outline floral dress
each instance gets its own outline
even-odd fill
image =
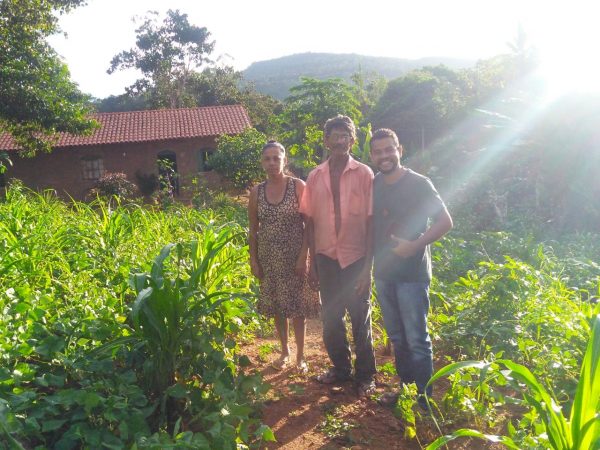
[[[299,207],[295,180],[290,177],[287,182],[283,199],[277,204],[270,204],[266,197],[266,182],[261,183],[258,188],[258,219],[259,223],[258,238],[258,260],[263,270],[264,277],[261,282],[258,309],[262,314],[271,317],[277,315],[281,315],[288,318],[303,317],[316,317],[320,308],[318,293],[309,288],[307,277],[298,277],[294,271],[297,259],[302,247],[303,235],[303,219],[298,211]]]

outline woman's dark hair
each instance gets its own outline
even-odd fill
[[[285,157],[286,152],[285,148],[282,144],[275,140],[269,140],[263,147],[261,151],[263,153],[269,148],[274,147],[279,149],[280,153],[284,155]]]

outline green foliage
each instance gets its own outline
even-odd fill
[[[48,194],[36,195],[14,184],[0,204],[0,353],[0,442],[15,440],[26,448],[98,448],[104,446],[158,448],[195,445],[199,448],[236,448],[237,443],[269,439],[273,434],[254,419],[254,401],[265,389],[258,376],[245,373],[246,359],[237,357],[234,337],[255,315],[241,298],[252,298],[242,229],[207,208],[201,212],[174,205],[168,212],[132,206],[108,205],[100,199],[90,204],[77,203],[65,204]],[[165,242],[186,242],[173,246],[174,260],[165,254],[153,264],[148,255],[159,254]]]
[[[123,69],[132,68],[139,69],[145,77],[136,82],[129,90],[133,93],[151,92],[151,103],[154,108],[167,107],[173,108],[191,106],[193,102],[185,88],[194,69],[209,61],[208,57],[214,48],[214,42],[209,41],[210,34],[205,27],[199,27],[189,23],[187,14],[183,14],[176,10],[168,10],[165,18],[162,23],[158,23],[158,13],[151,11],[137,30],[136,48],[121,52],[112,59],[108,73]]]
[[[301,83],[290,89],[290,95],[285,100],[285,113],[292,124],[318,125],[322,128],[328,119],[339,114],[347,115],[356,123],[360,122],[361,116],[355,90],[352,86],[340,79],[333,78],[325,80],[319,80],[307,77],[301,77]],[[311,123],[306,123],[307,118]]]
[[[539,437],[544,446],[556,450],[596,449],[600,447],[600,385],[597,381],[600,374],[600,314],[594,319],[577,386],[577,391],[569,419],[562,413],[559,403],[533,375],[528,368],[508,360],[496,360],[493,364],[473,361],[450,364],[432,376],[431,383],[440,378],[469,367],[474,367],[479,369],[488,384],[491,380],[489,374],[494,374],[496,379],[508,384],[523,395],[523,404],[535,411],[537,420],[542,426],[543,435]],[[429,446],[427,450],[434,450],[459,437],[470,436],[494,442],[501,442],[510,448],[518,449],[522,448],[509,437],[486,435],[478,431],[461,429],[451,434],[439,438]]]
[[[57,132],[67,132],[75,134],[84,134],[92,131],[97,124],[87,117],[90,110],[87,97],[80,92],[76,84],[71,81],[68,68],[48,44],[46,38],[58,31],[58,16],[86,2],[82,0],[3,0],[0,4],[0,93],[0,132],[7,132],[12,135],[24,155],[31,156],[38,151],[50,151],[52,140]]]
[[[324,413],[325,419],[319,424],[318,429],[329,438],[339,439],[352,444],[353,440],[350,434],[351,430],[357,427],[357,424],[351,420],[347,420],[341,416],[342,412],[339,408],[326,405]]]
[[[322,157],[323,141],[323,129],[317,125],[305,127],[302,141],[298,143],[294,143],[287,148],[289,154],[290,164],[293,171],[302,174],[305,178],[310,171],[319,164]]]
[[[277,352],[278,348],[275,344],[266,343],[261,345],[260,345],[258,349],[258,357],[261,361],[265,362],[269,360],[269,359],[273,353]]]
[[[263,177],[263,170],[261,164],[261,149],[267,140],[265,135],[253,128],[251,128],[236,136],[221,136],[218,140],[217,152],[210,156],[210,163],[214,170],[224,176],[232,182],[235,187],[240,188],[246,188]]]
[[[595,261],[598,253],[597,236],[589,234],[577,235],[563,235],[561,241],[546,241],[539,243],[534,235],[517,236],[510,233],[465,233],[457,230],[458,237],[448,237],[433,247],[434,268],[438,277],[433,280],[431,291],[433,310],[430,317],[432,337],[437,343],[436,348],[450,361],[455,361],[449,387],[440,403],[442,428],[465,420],[482,431],[459,431],[455,435],[487,437],[494,442],[504,442],[516,448],[547,448],[541,416],[534,408],[521,414],[515,414],[516,426],[508,422],[509,437],[487,434],[485,430],[496,429],[504,424],[506,416],[502,406],[514,404],[528,405],[513,395],[514,383],[506,377],[506,365],[502,366],[497,362],[511,360],[525,366],[567,414],[575,409],[574,401],[586,342],[590,333],[590,320],[598,313],[597,297],[600,290],[600,267]],[[492,362],[471,362],[464,359],[485,359]]]
[[[278,131],[281,141],[288,149],[293,168],[297,169],[304,175],[322,161],[324,154],[322,129],[328,119],[338,114],[350,116],[357,125],[362,116],[359,107],[356,88],[340,79],[319,80],[302,76],[300,84],[290,88],[291,95],[286,98],[283,111],[276,119]]]
[[[347,82],[354,81],[357,73],[362,73],[365,80],[364,85],[368,93],[373,93],[375,98],[379,83],[384,79],[394,79],[425,65],[438,65],[443,64],[454,69],[472,66],[475,61],[461,60],[449,58],[407,59],[350,54],[320,53],[309,52],[291,55],[269,60],[254,62],[244,71],[244,77],[255,84],[258,91],[272,96],[280,100],[285,99],[290,93],[290,88],[298,83],[298,79],[303,76],[319,79],[342,78]]]
[[[412,439],[417,438],[417,427],[416,416],[413,408],[416,406],[417,390],[415,383],[410,383],[412,384],[402,386],[402,389],[399,393],[398,399],[393,409],[394,415],[403,421],[406,425],[404,433],[405,437]]]
[[[373,123],[375,128],[387,127],[395,130],[401,142],[407,151],[415,151],[442,135],[463,113],[467,104],[464,89],[464,81],[460,74],[442,66],[436,67],[426,67],[413,71],[402,77],[389,82],[385,90],[369,116],[369,120]]]
[[[102,197],[109,199],[116,197],[121,200],[133,200],[138,192],[136,185],[129,181],[124,173],[106,173],[96,182],[90,193],[91,198]]]
[[[365,127],[359,127],[357,131],[357,139],[351,151],[354,158],[363,163],[369,165],[371,164],[370,153],[370,144],[372,133],[372,127],[369,122]]]
[[[596,250],[593,245],[584,254],[582,247],[560,260],[556,255],[565,251],[557,243],[538,245],[529,238],[518,239],[507,233],[490,233],[478,236],[471,234],[469,241],[446,239],[446,245],[434,253],[434,266],[438,269],[439,277],[432,285],[432,300],[439,305],[432,326],[443,339],[447,353],[473,359],[479,359],[499,355],[532,366],[533,373],[555,389],[554,395],[563,400],[571,398],[575,389],[576,377],[587,335],[588,304],[600,274],[600,268],[591,261]],[[444,254],[453,259],[447,267]],[[510,254],[515,257],[502,256]]]

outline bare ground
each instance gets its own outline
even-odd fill
[[[337,388],[317,383],[313,378],[329,367],[329,359],[322,343],[320,319],[308,321],[305,356],[309,366],[309,375],[299,375],[293,367],[278,371],[271,367],[271,362],[277,358],[279,345],[276,337],[257,338],[252,342],[242,346],[242,352],[251,358],[253,369],[262,373],[264,380],[272,386],[262,409],[262,419],[274,432],[277,442],[264,445],[262,449],[338,449],[349,448],[357,450],[364,449],[420,449],[440,436],[431,417],[417,417],[417,439],[405,438],[405,425],[402,420],[395,417],[392,411],[377,404],[374,398],[396,385],[397,379],[379,370],[376,379],[378,394],[369,399],[359,399],[352,383],[346,383]],[[472,449],[493,448],[480,441],[454,441],[449,448],[458,449]],[[378,367],[393,361],[393,357],[384,355],[384,349],[378,349],[376,353]],[[433,397],[436,401],[440,399],[444,389],[442,385],[437,387]],[[291,336],[292,361],[295,341]],[[442,363],[435,366],[441,367]]]

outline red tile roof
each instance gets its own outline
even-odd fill
[[[192,108],[151,110],[124,112],[102,113],[93,114],[92,117],[100,123],[100,127],[90,136],[76,136],[65,133],[59,133],[55,148],[64,147],[124,143],[131,143],[214,136],[225,134],[237,134],[252,125],[243,106],[239,105],[229,105]],[[2,133],[0,137],[0,150],[16,150],[17,146],[8,134]]]

